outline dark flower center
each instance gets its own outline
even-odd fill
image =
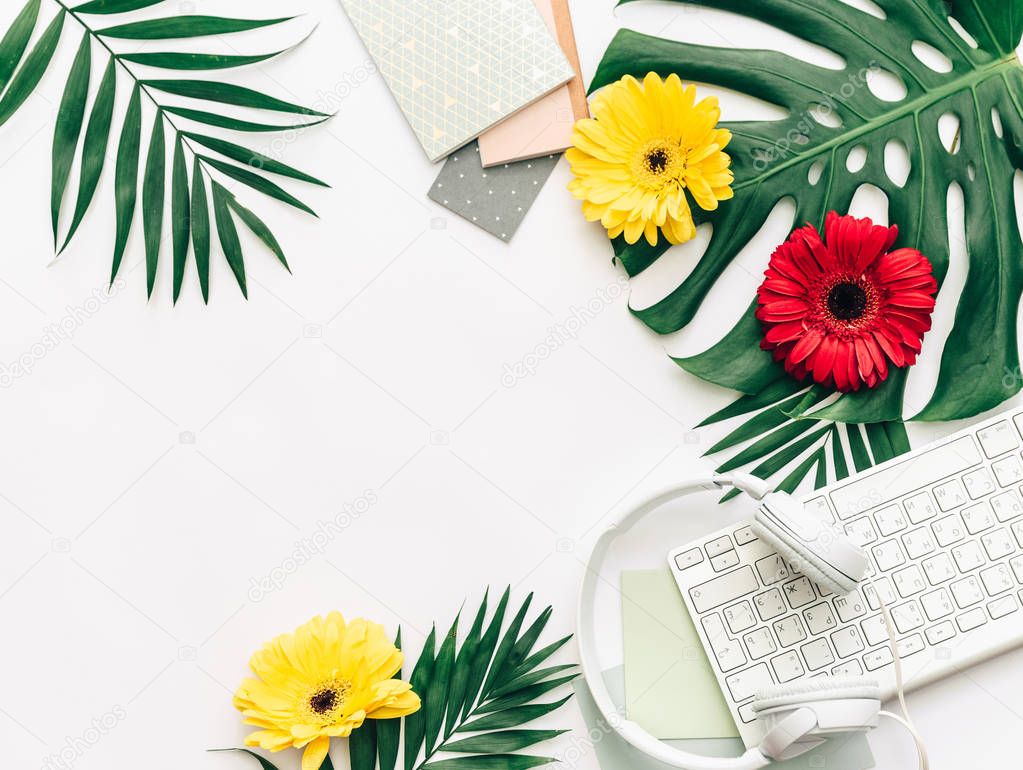
[[[860,285],[853,283],[840,283],[831,288],[827,298],[828,309],[835,318],[842,321],[850,321],[858,319],[863,316],[868,304],[868,297],[866,292]]]
[[[652,173],[659,174],[663,173],[667,167],[669,160],[667,152],[662,149],[655,149],[646,156],[646,164],[648,168]]]
[[[317,714],[324,714],[331,711],[336,707],[338,700],[338,693],[332,689],[323,689],[312,696],[309,701],[310,708]]]

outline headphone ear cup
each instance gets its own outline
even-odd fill
[[[812,581],[821,587],[839,595],[847,594],[856,587],[856,583],[848,579],[817,556],[802,543],[789,538],[787,533],[780,532],[769,523],[758,519],[752,526],[753,533],[773,547],[784,561],[796,567]]]

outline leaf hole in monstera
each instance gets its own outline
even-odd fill
[[[950,73],[953,69],[953,64],[949,57],[929,44],[921,40],[913,41],[911,49],[915,57],[922,63],[930,69],[936,72],[943,74]]]
[[[890,202],[886,193],[877,186],[867,183],[859,186],[856,190],[850,203],[848,213],[852,216],[871,219],[875,225],[889,226],[889,208]]]
[[[856,146],[851,149],[846,159],[846,167],[849,172],[853,174],[859,173],[865,167],[868,157],[868,151],[866,146],[861,144]]]
[[[886,20],[887,16],[886,12],[872,0],[841,0],[844,4],[861,11],[881,20]]]
[[[840,116],[836,111],[833,106],[825,104],[813,104],[809,110],[809,114],[816,122],[822,126],[830,128],[840,128],[845,124]]]
[[[979,45],[977,41],[962,25],[958,20],[950,16],[948,18],[948,23],[957,34],[973,49],[978,49]]]
[[[812,164],[808,172],[808,181],[811,186],[816,186],[819,182],[823,174],[824,169],[824,165],[823,161],[817,161]]]
[[[1014,174],[1013,180],[1014,200],[1015,211],[1019,230],[1023,234],[1023,171],[1017,170]]]
[[[875,67],[868,70],[866,75],[867,87],[876,98],[885,102],[899,102],[905,99],[908,92],[905,84],[900,77],[889,71],[879,67]]]
[[[952,328],[969,270],[969,256],[966,242],[965,205],[963,191],[959,184],[953,183],[948,186],[946,197],[947,227],[946,234],[949,246],[949,265],[936,300],[936,306],[932,316],[932,327],[923,338],[922,350],[916,364],[908,370],[904,414],[907,418],[920,412],[932,398],[938,380],[942,356],[948,335]]]
[[[969,179],[972,183],[976,178],[976,167],[974,163],[970,162],[967,167],[967,172]]]
[[[892,182],[901,188],[905,186],[911,170],[911,161],[908,149],[904,142],[899,139],[891,139],[886,143],[884,154],[884,163],[886,174]]]
[[[1004,138],[1004,131],[1000,113],[996,107],[993,107],[991,113],[992,124],[995,133],[999,139]]]
[[[958,154],[961,148],[960,134],[961,128],[961,120],[957,114],[950,112],[946,112],[938,119],[938,132],[941,143],[950,154],[954,155]]]

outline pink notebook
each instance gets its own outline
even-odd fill
[[[535,5],[553,32],[576,73],[576,77],[569,83],[515,114],[479,137],[479,148],[483,166],[487,167],[559,153],[571,146],[572,128],[576,120],[588,117],[587,103],[567,0],[534,0]]]

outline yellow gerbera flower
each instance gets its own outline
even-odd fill
[[[709,97],[696,102],[696,86],[685,86],[674,73],[665,80],[650,72],[641,83],[629,75],[599,91],[592,104],[593,118],[577,121],[573,133],[573,146],[566,154],[575,177],[568,188],[581,202],[587,220],[601,222],[613,239],[623,234],[628,244],[635,244],[643,235],[652,246],[658,243],[658,229],[674,245],[693,239],[696,232],[686,190],[703,210],[716,210],[719,201],[732,198],[731,158],[722,151],[732,139],[729,130],[716,128],[721,115],[716,97]]]
[[[347,624],[340,613],[332,612],[325,618],[318,616],[291,633],[280,635],[251,657],[250,666],[257,678],[245,679],[235,695],[234,704],[245,717],[245,723],[261,728],[247,736],[245,743],[275,752],[289,747],[304,748],[301,770],[318,770],[328,752],[330,737],[347,737],[368,718],[381,719],[400,717],[418,711],[420,700],[409,683],[390,678],[402,669],[403,655],[386,636],[382,626],[360,618]]]

